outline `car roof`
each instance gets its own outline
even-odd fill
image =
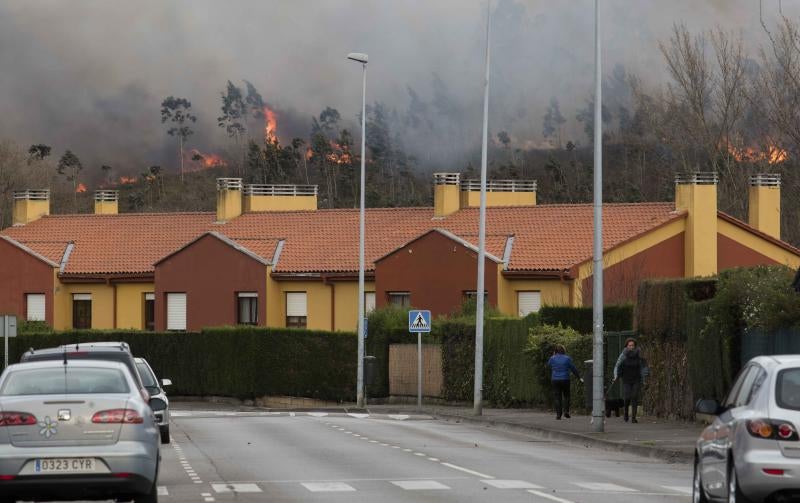
[[[95,368],[112,368],[127,371],[127,367],[124,363],[115,361],[94,359],[88,360],[68,360],[67,367],[75,367],[84,368],[88,367]],[[64,364],[63,360],[40,360],[42,361],[22,362],[9,365],[8,370],[18,370],[30,368],[63,368]]]
[[[800,354],[785,354],[783,355],[775,355],[759,356],[752,359],[750,361],[761,365],[765,367],[774,367],[778,366],[782,367],[787,366],[800,366]]]
[[[123,342],[91,342],[89,343],[77,343],[67,344],[56,347],[37,349],[30,348],[27,352],[33,354],[38,354],[61,353],[65,351],[72,352],[72,351],[95,352],[125,352],[130,353],[130,349],[128,344]]]

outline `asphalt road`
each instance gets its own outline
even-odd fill
[[[444,423],[430,419],[357,417],[337,415],[276,414],[227,411],[176,410],[171,428],[174,443],[162,447],[163,462],[159,485],[161,502],[277,501],[348,502],[368,501],[481,502],[491,501],[562,502],[690,502],[691,467],[617,453],[578,447],[478,426]]]

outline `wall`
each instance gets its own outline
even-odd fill
[[[514,206],[527,206],[536,205],[537,199],[537,193],[532,191],[528,192],[492,192],[486,191],[486,201],[487,207]],[[462,191],[460,195],[460,202],[461,208],[476,207],[480,206],[480,191]]]
[[[15,314],[19,320],[26,320],[26,293],[45,293],[46,313],[46,321],[49,325],[53,326],[54,302],[53,296],[54,284],[54,273],[57,269],[4,240],[0,240],[0,314]]]
[[[116,311],[116,328],[123,329],[135,329],[140,330],[144,329],[144,293],[155,293],[155,286],[151,283],[119,283],[115,285],[117,290]]]
[[[760,236],[720,218],[718,226],[719,230],[718,242],[727,247],[724,251],[718,250],[719,269],[732,267],[738,259],[748,262],[740,265],[752,265],[770,263],[785,265],[795,269],[800,268],[800,256]],[[762,262],[762,257],[772,262]],[[731,246],[731,242],[736,244],[739,246]]]
[[[72,294],[92,294],[92,329],[114,329],[114,286],[103,283],[64,283],[57,281],[55,290],[54,309],[54,316],[55,322],[53,326],[55,330],[67,330],[72,329]]]
[[[349,331],[353,332],[357,331],[358,305],[358,281],[339,281],[332,284],[335,292],[334,312],[335,325],[333,330],[342,331]],[[365,292],[375,292],[375,282],[365,282]]]
[[[275,322],[275,327],[285,327],[286,315],[286,292],[306,292],[307,310],[307,329],[314,330],[332,330],[332,293],[331,286],[325,284],[321,281],[304,281],[286,280],[284,281],[276,281],[276,287],[269,308],[274,310],[278,316],[271,318],[271,322]]]
[[[518,300],[517,291],[541,291],[541,304],[555,306],[569,306],[571,301],[571,280],[547,279],[538,280],[516,279],[503,278],[502,271],[499,271],[498,284],[498,302],[497,307],[504,315],[518,316]]]
[[[268,301],[265,276],[266,266],[253,258],[235,249],[213,236],[206,235],[184,249],[157,264],[155,269],[156,331],[166,330],[166,293],[187,293],[187,331],[197,331],[205,327],[235,325],[237,321],[237,292],[258,292],[259,325],[264,326]]]
[[[243,201],[243,209],[245,212],[272,211],[286,211],[317,210],[317,196],[277,196],[244,196]]]
[[[376,303],[379,308],[388,304],[387,292],[411,292],[410,302],[412,306],[431,310],[433,316],[448,314],[455,310],[463,303],[465,291],[476,291],[477,253],[437,232],[430,232],[395,252],[376,262]],[[485,287],[488,292],[488,303],[496,306],[498,302],[497,270],[499,265],[487,258],[485,262]]]

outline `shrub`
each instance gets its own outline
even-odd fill
[[[572,328],[581,333],[587,334],[593,332],[593,311],[591,307],[545,306],[540,311],[540,317],[543,324],[555,326],[560,325]],[[604,331],[624,331],[633,329],[633,307],[630,303],[621,305],[613,305],[604,307]]]
[[[592,339],[591,335],[581,334],[573,328],[560,326],[541,325],[530,328],[527,344],[524,351],[529,357],[541,390],[551,390],[550,371],[546,364],[553,352],[556,345],[560,344],[564,346],[568,355],[572,357],[580,373],[582,362],[592,358]],[[573,378],[571,388],[573,405],[577,408],[584,408],[585,400],[584,384]],[[551,393],[545,393],[543,398],[548,405],[552,404]]]

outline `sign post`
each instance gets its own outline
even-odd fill
[[[431,312],[428,310],[410,310],[408,314],[409,328],[409,333],[417,333],[418,337],[418,364],[417,375],[418,379],[417,388],[417,405],[421,410],[422,404],[422,333],[429,333],[431,330]]]
[[[8,337],[16,337],[17,333],[17,324],[16,317],[12,315],[2,315],[0,318],[2,318],[0,326],[4,340],[4,370],[8,365],[8,354],[9,350],[8,341]]]

